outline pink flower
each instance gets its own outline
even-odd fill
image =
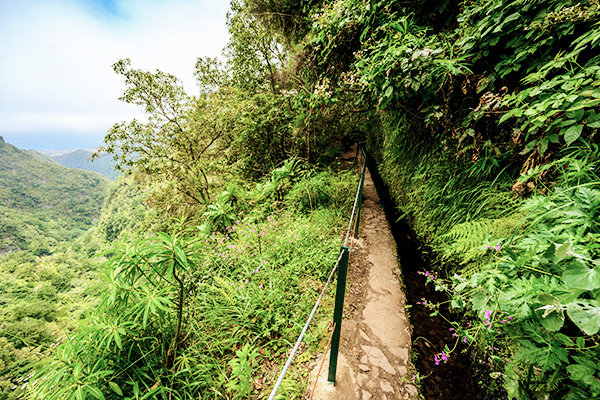
[[[445,353],[445,351],[442,351],[442,352],[435,355],[434,356],[434,361],[436,365],[439,365],[441,360],[442,361],[445,363],[448,361],[448,354]]]

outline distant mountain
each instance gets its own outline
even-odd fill
[[[0,254],[21,249],[29,249],[33,246],[40,246],[39,254],[48,253],[53,243],[75,237],[90,227],[93,221],[99,217],[103,202],[108,190],[109,180],[98,173],[67,168],[40,154],[19,149],[7,143],[0,136]]]
[[[92,154],[98,149],[94,148],[88,148],[86,149],[58,150],[42,150],[39,152],[54,160],[60,164],[69,168],[75,168],[84,170],[97,172],[113,180],[119,175],[119,172],[114,169],[115,164],[107,153],[95,159],[92,163],[91,158]]]
[[[95,147],[97,148],[88,148],[80,149],[82,148],[70,149],[58,149],[60,150],[53,149],[49,149],[39,150],[38,152],[43,154],[46,156],[53,158],[53,157],[62,156],[75,151],[78,150],[82,150],[90,153],[94,153],[99,148]]]

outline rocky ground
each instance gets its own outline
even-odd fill
[[[419,396],[412,377],[413,368],[410,361],[411,338],[408,320],[405,313],[405,301],[401,272],[399,268],[395,242],[384,212],[379,203],[379,198],[368,169],[365,179],[363,211],[358,239],[354,239],[351,248],[345,304],[335,387],[327,381],[329,353],[322,355],[313,368],[307,399],[311,396],[316,378],[316,387],[312,400],[360,400],[415,399]],[[316,377],[323,357],[327,357],[321,373]]]

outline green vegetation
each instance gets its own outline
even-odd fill
[[[108,186],[108,180],[99,174],[77,170],[70,170],[42,157],[36,157],[30,153],[16,148],[2,140],[0,144],[0,226],[0,254],[23,249],[31,249],[37,255],[50,254],[58,242],[75,238],[90,227],[94,219],[98,217]]]
[[[2,243],[0,261],[0,303],[2,307],[0,314],[0,399],[18,399],[24,395],[25,383],[32,372],[33,364],[39,361],[64,338],[76,330],[79,320],[97,303],[90,290],[99,284],[98,271],[105,258],[97,256],[108,248],[106,243],[139,228],[147,213],[141,201],[142,193],[130,179],[121,179],[108,190],[109,182],[100,175],[65,168],[39,153],[22,151],[2,141],[0,164],[4,205],[0,206],[0,225],[2,229]]]
[[[114,162],[112,162],[110,156],[106,154],[100,156],[92,161],[93,152],[81,149],[78,149],[62,155],[50,156],[53,160],[62,165],[69,168],[75,168],[99,173],[112,180],[115,180],[119,174],[119,172],[115,170]]]
[[[415,2],[343,0],[308,6],[248,0],[248,6],[274,31],[282,33],[291,22],[304,21],[306,34],[299,40],[298,56],[311,73],[310,81],[319,86],[320,108],[353,100],[357,112],[363,112],[363,123],[357,126],[398,206],[418,234],[436,265],[436,288],[449,291],[451,304],[465,320],[455,328],[478,356],[477,364],[504,386],[509,398],[597,398],[600,394],[597,316],[600,312],[598,270],[598,178],[594,171],[597,166],[600,101],[598,49],[600,42],[600,16],[597,2],[525,2],[506,0],[461,3],[449,1]]]
[[[83,322],[78,332],[59,347],[50,364],[38,371],[32,393],[35,398],[68,398],[77,394],[93,398],[149,397],[181,399],[230,397],[245,398],[257,387],[272,383],[275,378],[269,361],[285,358],[290,344],[297,337],[334,262],[353,197],[355,182],[354,174],[343,174],[340,180],[328,171],[308,175],[304,169],[304,180],[290,180],[288,190],[265,194],[262,185],[251,191],[238,191],[246,201],[230,211],[234,215],[249,214],[216,232],[202,234],[196,225],[172,234],[161,233],[146,239],[131,239],[114,247],[103,274],[103,284],[98,305]],[[326,332],[326,325],[322,325],[305,341],[312,349]],[[307,371],[299,371],[299,377],[290,376],[288,380],[305,379]],[[295,399],[294,394],[284,389],[281,395]],[[329,186],[322,191],[320,185],[326,182]],[[315,195],[313,204],[308,198],[311,193]]]
[[[469,344],[481,374],[489,374],[512,399],[579,399],[600,397],[598,218],[600,191],[597,174],[600,119],[600,16],[598,2],[497,0],[408,2],[368,0],[292,1],[232,0],[227,22],[231,36],[223,61],[199,57],[195,71],[202,95],[191,97],[173,75],[136,69],[128,59],[116,61],[112,68],[126,81],[122,101],[140,106],[147,118],[114,124],[99,151],[110,152],[118,169],[127,170],[152,211],[148,216],[140,198],[121,203],[110,199],[133,188],[121,180],[105,206],[106,213],[79,246],[91,255],[100,239],[123,241],[108,249],[98,306],[81,321],[80,329],[52,353],[52,362],[39,371],[30,397],[61,398],[249,398],[271,379],[269,364],[283,355],[307,308],[331,260],[340,213],[347,206],[348,176],[330,173],[329,166],[347,142],[364,141],[397,205],[417,233],[435,265],[435,273],[427,271],[428,279],[449,293],[449,302],[463,322],[455,324],[457,340]],[[11,304],[11,327],[3,342],[12,358],[24,343],[9,339],[10,334],[45,343],[49,340],[42,328],[61,318],[61,310],[52,303],[61,290],[43,285],[34,297],[29,288],[15,287],[16,296],[30,296],[27,302]],[[38,178],[0,186],[3,206],[21,210],[45,204],[40,195],[21,196]],[[68,216],[90,215],[89,210],[70,204]],[[303,391],[290,385],[289,399]],[[144,228],[139,235],[126,235],[136,227]],[[452,342],[440,360],[451,356]],[[66,217],[57,207],[53,217]],[[318,331],[309,344],[320,341]]]

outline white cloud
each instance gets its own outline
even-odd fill
[[[113,123],[128,117],[139,116],[137,108],[117,101],[124,88],[124,82],[111,69],[111,64],[121,58],[131,58],[133,67],[152,70],[159,69],[174,75],[183,80],[187,93],[194,94],[197,90],[193,76],[194,63],[198,56],[218,56],[227,41],[225,17],[229,2],[209,0],[122,0],[117,2],[119,13],[114,15],[92,7],[93,3],[70,0],[32,0],[26,1],[0,0],[0,133],[77,132],[84,134],[95,134],[106,131]]]

